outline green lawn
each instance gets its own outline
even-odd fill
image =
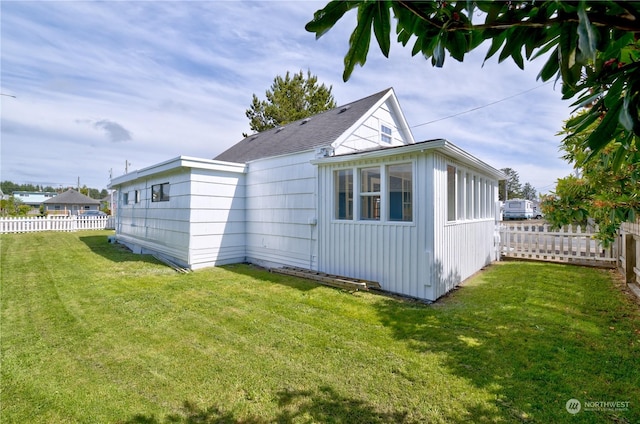
[[[640,423],[640,312],[637,304],[623,293],[610,271],[541,263],[507,262],[490,267],[448,297],[431,306],[362,292],[350,293],[243,265],[230,266],[180,274],[146,256],[133,255],[119,246],[106,243],[109,231],[1,235],[1,423],[10,423],[356,423],[444,422]],[[566,411],[566,402],[573,398],[580,400],[583,409],[574,416]],[[613,407],[592,402],[623,402]]]

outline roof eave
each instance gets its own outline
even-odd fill
[[[128,173],[112,179],[108,186],[109,190],[119,186],[136,180],[174,171],[183,168],[188,168],[203,169],[236,173],[246,173],[246,164],[235,163],[187,156],[179,156],[157,164]]]

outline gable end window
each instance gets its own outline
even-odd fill
[[[391,128],[384,125],[381,125],[381,141],[387,143],[391,143],[392,139],[392,130]]]
[[[156,202],[169,201],[170,197],[170,183],[164,183],[162,184],[152,185],[152,202]]]

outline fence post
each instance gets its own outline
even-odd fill
[[[620,232],[620,244],[619,271],[624,277],[627,283],[635,281],[635,275],[634,268],[636,265],[636,242],[633,235],[625,232]]]

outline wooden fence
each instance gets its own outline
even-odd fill
[[[40,217],[0,217],[0,233],[20,233],[50,231],[71,232],[81,230],[91,230],[114,229],[114,218],[109,216],[102,217],[96,216],[61,216],[52,215]]]
[[[559,230],[552,230],[548,224],[539,224],[531,222],[520,222],[516,223],[500,223],[501,256],[507,258],[519,258],[545,261],[569,263],[610,268],[616,268],[618,259],[616,243],[607,248],[603,247],[599,241],[593,238],[595,230],[589,227],[571,226],[566,226]]]
[[[621,226],[617,243],[619,247],[619,271],[624,277],[630,289],[640,298],[640,220],[634,223],[623,223]]]

